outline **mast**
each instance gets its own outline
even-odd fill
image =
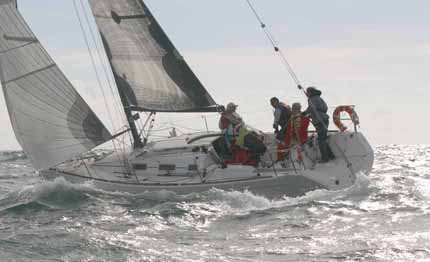
[[[124,92],[120,87],[119,83],[121,80],[115,75],[115,80],[116,84],[120,97],[121,102],[128,122],[133,139],[133,147],[136,148],[140,148],[144,146],[144,144],[143,144],[135,123],[135,120],[137,120],[139,116],[138,114],[134,115],[130,104],[125,93]]]

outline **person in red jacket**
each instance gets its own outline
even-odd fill
[[[302,115],[301,108],[301,103],[294,103],[292,106],[292,116],[288,123],[285,137],[284,142],[287,148],[291,148],[296,145],[302,145],[307,141],[308,137],[308,129],[310,121],[310,118]]]

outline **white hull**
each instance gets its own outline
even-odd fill
[[[44,177],[51,179],[61,176],[72,182],[81,183],[91,180],[96,187],[108,191],[118,191],[138,194],[143,192],[165,190],[174,192],[178,194],[186,194],[194,192],[202,192],[215,188],[226,190],[248,190],[254,193],[272,198],[287,196],[299,196],[316,189],[338,190],[354,185],[358,171],[368,174],[373,164],[373,150],[361,133],[338,133],[331,136],[330,145],[337,158],[329,163],[320,164],[315,162],[319,153],[316,147],[306,146],[303,152],[304,160],[300,162],[287,161],[283,167],[279,164],[272,166],[256,168],[250,166],[232,165],[222,168],[215,160],[209,144],[214,137],[198,139],[192,143],[186,143],[199,136],[193,135],[173,138],[160,142],[149,144],[145,151],[138,151],[128,156],[127,161],[129,168],[125,169],[121,163],[122,157],[117,155],[112,155],[96,161],[74,162],[67,163],[57,168],[41,172]],[[273,157],[268,154],[262,159],[263,164],[270,164]],[[297,157],[294,150],[292,160]]]

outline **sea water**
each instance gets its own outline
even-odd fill
[[[136,195],[119,192],[112,193],[100,191],[91,184],[73,185],[60,178],[52,182],[42,180],[33,170],[28,160],[22,158],[7,160],[0,163],[0,261],[430,261],[430,146],[390,145],[377,147],[374,169],[369,176],[359,175],[356,184],[350,188],[339,191],[317,190],[300,197],[272,200],[246,192],[228,192],[214,189],[204,193],[180,196],[166,191]]]

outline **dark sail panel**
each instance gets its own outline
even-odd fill
[[[49,168],[90,150],[100,144],[109,140],[111,136],[106,128],[73,87],[39,42],[16,9],[15,0],[0,0],[0,78],[10,118],[17,138],[23,149],[29,156],[35,168],[41,170]]]
[[[105,48],[113,69],[117,85],[127,98],[130,106],[135,110],[180,112],[181,111],[214,111],[208,108],[214,106],[215,102],[181,56],[150,12],[142,0],[89,0],[90,4],[102,37]]]

